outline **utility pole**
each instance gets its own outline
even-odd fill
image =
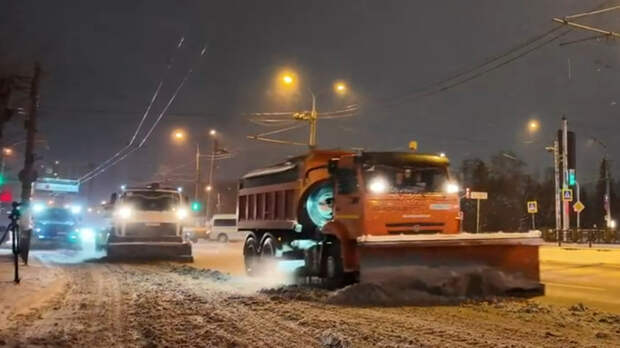
[[[208,184],[207,191],[207,201],[206,205],[207,213],[207,218],[209,217],[208,214],[212,213],[210,208],[211,200],[211,194],[214,188],[213,185],[213,178],[218,144],[217,139],[214,132],[210,135],[212,135],[213,140],[212,145],[212,149],[211,153]]]
[[[311,91],[310,90],[312,97],[312,108],[309,119],[310,125],[309,144],[309,148],[313,150],[316,146],[317,140],[317,124],[318,114],[316,108],[316,98],[315,94]]]
[[[562,168],[563,170],[562,191],[568,189],[568,171],[569,173],[568,164],[568,125],[566,117],[562,117]],[[568,230],[569,230],[570,226],[569,205],[569,201],[562,199],[562,223],[563,237],[565,237]]]
[[[200,147],[199,143],[196,143],[195,162],[195,181],[194,201],[198,201],[199,192],[200,188],[201,175],[200,168]]]
[[[25,154],[24,167],[19,176],[22,183],[22,191],[21,196],[22,204],[28,205],[31,197],[32,188],[32,184],[36,179],[36,173],[34,168],[35,156],[34,150],[35,142],[35,138],[37,130],[37,114],[39,103],[39,87],[41,70],[39,63],[35,63],[34,74],[31,82],[30,95],[30,102],[29,111],[25,123],[25,127],[27,132]]]
[[[610,173],[609,166],[608,149],[606,144],[597,138],[593,137],[590,139],[597,143],[603,148],[604,152],[603,161],[605,173],[605,178],[604,176],[605,184],[605,191],[604,202],[605,216],[606,226],[610,228],[611,220],[611,208],[610,185]]]
[[[11,80],[9,77],[4,79],[0,79],[0,146],[4,146],[3,137],[3,131],[6,124],[10,119],[12,114],[11,110],[9,108],[9,100],[11,95],[12,89]]]
[[[558,232],[561,228],[562,215],[561,212],[561,202],[560,179],[560,163],[559,144],[558,140],[554,140],[553,146],[546,147],[546,150],[553,154],[554,168],[554,186],[555,208],[555,228]]]
[[[605,146],[605,155],[604,159],[605,163],[605,175],[606,187],[605,200],[606,218],[607,226],[610,227],[612,222],[611,213],[611,208],[610,185],[610,177],[609,162],[607,154],[607,149]]]
[[[477,199],[476,214],[476,233],[480,233],[480,199]]]
[[[580,185],[578,181],[575,182],[576,196],[576,200],[577,202],[581,202],[580,197]],[[580,211],[577,211],[576,214],[576,229],[579,230],[580,228]]]

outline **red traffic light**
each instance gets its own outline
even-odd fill
[[[14,201],[13,200],[12,192],[8,190],[2,190],[4,191],[0,192],[0,202],[6,203]]]

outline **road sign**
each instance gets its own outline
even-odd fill
[[[479,192],[471,191],[469,197],[470,199],[483,200],[489,199],[488,198],[488,193],[486,192]]]
[[[565,189],[562,190],[562,193],[563,201],[572,201],[573,199],[573,191],[574,190],[565,188]]]
[[[539,213],[538,212],[537,201],[528,201],[527,204],[528,213],[533,214]]]
[[[585,205],[580,201],[577,201],[573,206],[573,208],[576,213],[580,213],[585,209]]]
[[[79,193],[79,181],[77,180],[66,179],[48,178],[41,178],[34,182],[34,190],[37,191],[62,192],[71,193]]]

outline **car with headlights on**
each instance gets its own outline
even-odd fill
[[[89,238],[89,231],[81,228],[78,215],[79,210],[73,206],[65,207],[61,207],[47,206],[36,202],[33,206],[33,227],[32,246],[36,248],[39,247],[62,248],[81,248],[83,241]]]

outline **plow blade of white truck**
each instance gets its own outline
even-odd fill
[[[471,291],[483,293],[494,293],[518,296],[528,296],[544,294],[544,285],[540,283],[539,268],[539,247],[542,242],[539,232],[534,231],[527,233],[506,233],[409,235],[363,236],[356,240],[359,248],[360,264],[359,276],[362,283],[377,283],[415,279],[422,277],[422,281],[428,281],[431,287],[460,279],[467,279],[473,283],[463,285],[473,287]]]
[[[163,259],[189,262],[193,261],[191,244],[187,243],[155,242],[150,243],[136,242],[121,242],[119,243],[109,243],[107,246],[107,258],[110,260],[131,260],[135,259],[144,260],[159,260]]]

